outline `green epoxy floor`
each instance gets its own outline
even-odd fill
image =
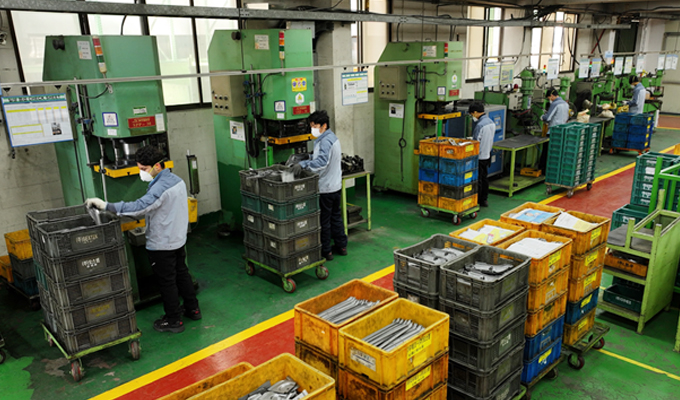
[[[137,312],[138,327],[143,331],[141,360],[132,362],[124,344],[84,358],[86,377],[81,383],[73,383],[68,364],[57,350],[46,346],[39,323],[43,313],[30,311],[23,299],[3,288],[0,292],[0,331],[5,336],[8,359],[0,368],[0,399],[87,399],[150,372],[288,310],[301,301],[331,289],[351,279],[363,277],[393,264],[392,250],[419,242],[435,233],[447,233],[455,229],[448,217],[423,219],[420,215],[415,197],[388,192],[373,194],[373,231],[358,229],[351,232],[349,246],[350,256],[337,258],[327,264],[331,276],[325,281],[318,281],[312,271],[295,277],[298,289],[293,295],[282,292],[279,278],[262,271],[254,277],[247,276],[243,270],[241,236],[217,239],[214,226],[196,230],[190,236],[188,246],[190,267],[201,287],[199,294],[204,317],[200,322],[187,321],[187,331],[180,335],[162,334],[153,331],[151,324],[162,312],[162,306],[156,303]],[[612,330],[607,337],[606,350],[675,375],[674,379],[598,352],[591,352],[586,357],[586,368],[576,372],[563,363],[559,368],[560,376],[556,380],[543,382],[535,388],[533,399],[680,399],[680,354],[671,352],[678,319],[677,308],[658,316],[646,326],[644,337],[636,334],[632,323],[607,314],[598,316],[599,320],[611,324]],[[492,194],[489,200],[491,207],[482,210],[479,217],[496,219],[504,212],[526,201],[539,201],[546,198],[544,185],[537,185],[508,198]],[[634,154],[624,155],[603,155],[598,162],[598,176],[610,172],[635,161]],[[653,151],[659,151],[679,142],[680,131],[658,130],[653,139]],[[361,205],[362,189],[361,184],[357,189],[357,203]],[[604,278],[602,286],[607,286],[611,279]],[[601,201],[607,201],[607,194],[602,192]]]

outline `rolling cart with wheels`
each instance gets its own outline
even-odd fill
[[[1,277],[0,276],[0,281],[16,292],[27,300],[29,304],[30,309],[34,311],[40,310],[41,306],[40,305],[40,297],[38,293],[31,295],[25,293],[21,288]]]
[[[91,347],[91,348],[70,354],[63,345],[57,340],[56,335],[52,333],[43,321],[42,325],[44,332],[45,339],[48,343],[50,347],[57,346],[64,356],[71,364],[71,375],[76,382],[80,381],[84,376],[85,372],[80,359],[85,356],[122,343],[129,342],[129,350],[134,361],[141,357],[141,347],[139,341],[139,337],[141,337],[141,331],[138,330],[134,333],[110,342]]]
[[[480,209],[479,205],[473,207],[465,211],[459,213],[449,210],[431,206],[423,205],[419,205],[421,211],[421,215],[426,218],[427,218],[431,215],[432,211],[443,213],[453,214],[452,221],[454,225],[460,225],[463,217],[468,216],[472,219],[477,218],[477,213]]]
[[[613,147],[609,149],[609,154],[617,154],[622,151],[624,151],[637,152],[639,156],[650,151],[649,147],[642,149],[633,149],[625,148]]]
[[[246,262],[245,270],[247,274],[251,276],[255,274],[255,268],[256,266],[271,272],[281,277],[282,281],[282,286],[285,292],[292,293],[296,291],[296,282],[290,277],[297,274],[298,274],[307,270],[315,268],[317,279],[324,280],[328,277],[329,273],[328,269],[324,266],[326,259],[322,258],[318,261],[298,269],[285,273],[282,272],[272,267],[249,258],[243,255],[243,258]]]
[[[574,192],[577,188],[586,184],[586,188],[589,192],[593,186],[594,180],[589,180],[591,181],[581,183],[581,184],[574,186],[570,186],[554,183],[550,183],[546,182],[546,192],[549,197],[552,193],[552,188],[553,186],[567,189],[567,198],[571,198],[573,196]]]
[[[577,370],[582,369],[585,365],[585,360],[583,355],[593,348],[597,350],[602,349],[605,345],[604,336],[610,331],[610,327],[604,323],[595,322],[593,328],[587,333],[582,338],[572,345],[564,345],[563,350],[568,354],[567,359],[569,366]]]
[[[526,400],[530,400],[531,396],[532,388],[538,384],[543,378],[547,378],[548,380],[552,380],[556,379],[559,375],[557,368],[558,365],[564,360],[565,356],[563,353],[558,359],[537,375],[534,379],[529,382],[525,384],[525,394],[519,399]]]
[[[5,342],[4,339],[0,333],[0,364],[4,363],[6,356],[5,352],[1,349],[5,346]]]

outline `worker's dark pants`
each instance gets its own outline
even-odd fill
[[[186,310],[194,310],[198,308],[198,302],[191,277],[185,261],[186,257],[185,247],[183,246],[177,250],[163,251],[153,251],[147,250],[148,256],[153,270],[156,275],[158,283],[166,317],[171,322],[175,322],[181,319],[181,312],[179,300],[180,295],[184,301],[184,306]]]
[[[320,216],[321,228],[322,253],[324,256],[332,251],[331,240],[332,238],[336,247],[342,248],[346,248],[348,240],[344,230],[343,220],[341,212],[341,190],[333,193],[322,193],[319,200],[321,212]]]
[[[488,175],[488,169],[492,160],[490,158],[485,160],[479,160],[478,183],[478,200],[479,204],[482,204],[488,200],[488,190],[489,186]]]
[[[543,175],[546,175],[547,159],[549,146],[548,148],[549,143],[544,143],[541,147],[541,155],[540,159],[539,166],[538,168],[541,170]]]

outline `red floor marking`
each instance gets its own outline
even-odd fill
[[[680,117],[676,116],[667,116],[661,115],[659,118],[659,125],[658,123],[659,128],[676,128],[680,129]]]
[[[294,335],[294,325],[291,319],[217,353],[122,396],[117,398],[121,400],[135,400],[156,399],[161,397],[213,375],[231,366],[244,361],[256,366],[282,353],[288,353],[295,354]],[[374,284],[393,291],[393,273],[388,275],[373,282]]]
[[[563,197],[551,203],[549,205],[601,216],[611,218],[613,211],[630,202],[631,189],[634,173],[634,168],[610,177],[603,181],[594,183],[592,188],[589,192],[584,188],[575,192],[572,198]]]

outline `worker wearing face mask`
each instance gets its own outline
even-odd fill
[[[495,123],[485,114],[484,105],[481,103],[474,103],[470,105],[469,110],[475,124],[472,139],[480,142],[479,149],[478,187],[478,201],[481,206],[488,207],[488,169],[491,163],[490,154],[493,144],[494,136],[496,128]]]
[[[303,161],[293,166],[293,172],[297,175],[303,168],[319,174],[319,188],[320,196],[319,200],[321,211],[320,217],[321,229],[322,255],[328,260],[332,260],[334,254],[347,255],[347,247],[348,239],[345,233],[341,209],[342,170],[341,165],[342,154],[340,141],[329,127],[329,118],[326,111],[321,110],[310,115],[309,120],[312,135],[315,139],[312,159]],[[331,247],[331,240],[335,242]]]
[[[111,212],[121,216],[144,217],[146,224],[146,247],[151,266],[157,278],[164,307],[165,315],[153,323],[154,329],[160,332],[168,332],[179,333],[184,331],[182,315],[193,320],[200,320],[202,316],[190,274],[185,261],[186,257],[185,247],[188,225],[188,209],[186,185],[182,179],[165,168],[162,153],[153,146],[145,146],[137,151],[135,156],[140,172],[140,180],[149,183],[146,194],[134,202],[107,203],[98,198],[86,199],[86,206]],[[179,301],[180,295],[184,302],[182,307]]]
[[[640,81],[640,79],[637,75],[630,77],[629,82],[633,90],[632,100],[624,103],[629,105],[629,113],[634,114],[639,114],[644,112],[644,108],[645,104],[647,91]]]
[[[554,88],[549,88],[546,94],[546,98],[550,100],[550,106],[547,112],[542,116],[542,120],[547,124],[549,128],[567,123],[569,116],[569,104],[560,97],[558,91]],[[543,171],[545,171],[547,163],[548,146],[547,143],[543,146],[541,157],[539,164],[539,168]],[[549,136],[549,130],[547,132]]]

